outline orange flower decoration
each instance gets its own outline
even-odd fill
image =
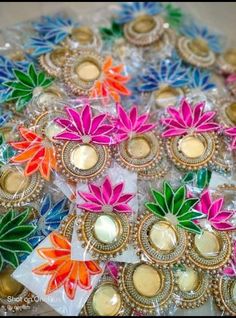
[[[49,181],[50,177],[50,173],[52,169],[56,170],[56,160],[54,147],[49,142],[44,140],[39,136],[33,132],[21,126],[19,129],[21,135],[24,139],[24,141],[16,142],[10,142],[10,145],[14,148],[23,152],[11,158],[11,161],[15,163],[23,163],[27,162],[24,172],[26,177],[34,173],[39,170],[43,178]]]
[[[120,95],[130,95],[131,93],[125,86],[124,84],[128,82],[130,78],[129,76],[124,76],[120,74],[123,70],[125,65],[121,64],[116,66],[112,66],[113,61],[111,57],[107,57],[104,62],[103,66],[102,67],[102,76],[95,82],[94,87],[91,91],[91,97],[95,98],[98,97],[102,97],[106,98],[110,96],[117,102],[121,101],[120,100]]]
[[[50,234],[50,239],[53,245],[53,248],[40,248],[37,250],[40,256],[49,262],[44,264],[36,268],[31,271],[35,274],[40,275],[52,275],[47,287],[46,294],[47,295],[58,289],[63,285],[67,296],[72,300],[74,299],[77,287],[78,286],[83,289],[87,290],[92,288],[91,283],[90,275],[94,275],[102,273],[102,270],[99,266],[96,261],[77,261],[71,259],[71,245],[69,241],[63,236],[55,232]]]

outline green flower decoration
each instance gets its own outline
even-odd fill
[[[103,41],[106,42],[114,42],[118,39],[119,39],[123,37],[123,29],[122,25],[118,24],[114,21],[112,21],[111,26],[110,28],[103,27],[99,28],[99,31],[101,35]]]
[[[30,64],[26,73],[16,69],[13,70],[16,80],[12,81],[5,82],[2,84],[10,88],[10,93],[6,100],[8,102],[12,101],[16,102],[16,111],[22,111],[31,100],[34,95],[38,94],[45,88],[49,87],[53,83],[53,79],[46,76],[44,72],[36,72],[34,64]]]
[[[168,182],[163,182],[163,194],[159,192],[154,189],[151,189],[152,195],[155,201],[156,202],[147,202],[145,205],[149,211],[156,215],[159,219],[166,219],[174,225],[184,229],[191,232],[199,234],[201,233],[201,228],[192,221],[204,217],[204,214],[201,213],[194,210],[193,207],[198,203],[199,199],[197,198],[187,198],[187,193],[186,186],[181,186],[175,190],[171,186]]]
[[[212,172],[206,168],[202,168],[201,170],[189,172],[184,175],[182,182],[185,184],[190,184],[194,186],[194,185],[200,189],[204,189],[208,187],[211,179]]]
[[[180,27],[183,23],[184,18],[184,14],[180,8],[176,7],[171,4],[166,4],[165,6],[164,4],[165,12],[165,19],[169,24],[172,28],[176,28],[176,29]]]
[[[0,167],[8,163],[11,158],[16,154],[16,152],[10,145],[6,143],[4,136],[1,132],[0,134]]]
[[[0,272],[4,264],[10,264],[14,269],[20,264],[19,257],[23,254],[27,254],[31,253],[33,249],[26,239],[35,231],[36,227],[32,225],[28,225],[26,221],[29,221],[29,209],[26,209],[23,213],[18,213],[12,210],[8,211],[7,213],[0,217]]]

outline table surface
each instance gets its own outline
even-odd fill
[[[49,2],[0,2],[0,29],[1,29],[19,22],[36,18],[40,15],[44,15],[52,13],[62,9],[75,9],[78,13],[87,10],[101,8],[105,8],[109,5],[115,4],[116,2]],[[179,2],[174,4],[179,6],[202,22],[210,27],[219,31],[224,34],[226,34],[229,39],[229,43],[236,44],[236,35],[235,31],[236,27],[236,21],[235,17],[236,11],[236,3],[230,2],[221,2],[217,3],[209,2],[197,2],[193,3],[187,2]],[[194,310],[177,310],[174,315],[190,315],[194,316],[207,315],[212,316],[220,314],[210,299],[206,304],[199,308]],[[26,312],[17,315],[32,316],[30,315],[53,316],[57,316],[59,315],[47,305],[43,303],[35,305],[31,312]]]

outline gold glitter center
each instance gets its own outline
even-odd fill
[[[156,24],[156,23],[153,17],[151,16],[145,15],[136,18],[133,23],[133,30],[138,33],[147,33],[151,31],[155,28]]]
[[[226,61],[230,64],[234,66],[236,66],[236,49],[231,49],[227,50],[224,54],[224,57]]]
[[[150,153],[151,149],[150,145],[149,144],[145,138],[141,137],[134,137],[128,141],[127,150],[130,156],[136,159],[146,158]]]
[[[98,155],[96,151],[92,146],[88,145],[78,145],[78,147],[74,148],[70,156],[71,163],[76,167],[82,170],[87,170],[92,168],[97,164],[99,157],[98,159]]]
[[[203,155],[205,151],[205,146],[204,144],[198,137],[194,136],[185,136],[187,137],[183,137],[179,142],[179,149],[186,157],[191,158],[197,158]]]
[[[7,268],[6,268],[0,272],[0,298],[4,298],[5,299],[10,296],[14,297],[20,294],[22,291],[24,287],[24,286],[11,277],[12,272],[13,274],[13,269]]]
[[[71,36],[73,40],[80,43],[84,45],[89,44],[93,42],[93,37],[94,35],[92,30],[88,27],[79,27],[81,28],[76,28],[72,30],[72,32]]]
[[[51,58],[54,64],[58,66],[63,66],[65,62],[67,55],[69,52],[70,51],[66,48],[62,47],[63,48],[58,48],[51,52]]]
[[[92,302],[93,308],[97,315],[102,316],[115,316],[119,312],[121,305],[121,297],[119,293],[116,288],[109,284],[104,284],[98,288],[94,294]]]
[[[204,57],[208,55],[209,53],[209,49],[208,44],[205,40],[200,38],[196,38],[189,43],[189,47],[191,51],[197,55]]]
[[[236,102],[232,103],[225,109],[226,114],[231,121],[236,125]]]
[[[156,223],[151,227],[150,234],[149,234],[151,242],[154,247],[162,251],[166,251],[169,252],[174,249],[177,243],[177,237],[176,232],[172,226],[168,223],[164,221],[160,221]]]
[[[12,167],[13,168],[11,168],[3,173],[0,178],[0,185],[3,190],[11,194],[22,192],[26,189],[29,183],[29,181],[28,177],[25,177],[22,171]]]
[[[86,61],[84,61],[78,65],[76,71],[80,79],[84,81],[93,81],[97,79],[100,75],[101,72],[100,69],[97,64],[92,61],[88,60]]]
[[[157,270],[150,265],[142,264],[138,266],[137,267],[133,274],[133,283],[135,288],[138,292],[140,294],[146,297],[152,297],[158,294],[159,289],[160,291],[161,285],[161,277]]]
[[[178,276],[178,285],[181,291],[186,292],[194,291],[198,288],[199,284],[199,275],[197,272],[190,268],[187,268],[186,271],[179,271]]]
[[[195,245],[198,251],[203,257],[208,258],[215,257],[219,254],[220,250],[220,244],[219,240],[215,234],[211,232],[207,231],[205,231],[201,234],[197,235],[195,235],[195,241],[194,239]]]

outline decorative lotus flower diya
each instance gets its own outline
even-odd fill
[[[153,67],[149,67],[144,74],[140,76],[140,85],[138,86],[138,90],[145,93],[151,92],[153,94],[157,107],[165,107],[176,104],[177,100],[185,95],[186,91],[186,86],[188,85],[189,79],[188,77],[189,69],[184,66],[180,60],[173,62],[169,60],[162,60],[159,65],[157,70]]]
[[[95,51],[89,50],[79,51],[79,53],[74,55],[66,60],[63,73],[65,82],[74,94],[89,96],[93,98],[101,98],[104,100],[111,98],[118,102],[120,99],[120,95],[130,95],[130,92],[125,85],[130,78],[121,74],[124,69],[123,63],[114,67],[112,57],[106,57],[105,59]]]
[[[92,293],[86,303],[81,313],[86,316],[125,316],[130,314],[131,310],[126,304],[121,293],[118,289],[117,285],[112,277],[106,274],[100,280],[98,284],[94,289]]]
[[[65,143],[56,144],[58,165],[63,174],[72,182],[79,181],[85,182],[100,176],[110,164],[111,156],[109,147],[113,142],[111,134],[113,130],[113,126],[108,122],[106,114],[101,114],[96,116],[92,116],[92,110],[89,104],[86,104],[81,110],[80,112],[72,108],[68,107],[64,108],[69,118],[60,117],[55,119],[55,123],[64,128],[64,131],[54,136],[54,140],[62,140],[67,142]]]
[[[83,214],[79,217],[78,238],[84,242],[83,246],[96,258],[106,260],[110,257],[114,257],[117,255],[122,253],[128,246],[130,239],[130,234],[131,230],[130,225],[130,219],[127,215],[133,212],[128,203],[135,195],[128,193],[123,193],[124,183],[122,182],[113,186],[110,180],[107,176],[101,185],[101,186],[94,184],[88,184],[89,192],[77,192],[85,201],[85,203],[79,204],[78,207],[83,210]]]
[[[164,138],[168,138],[167,143],[167,150],[169,158],[180,168],[187,170],[197,170],[208,165],[209,163],[213,163],[216,155],[218,152],[218,145],[219,141],[215,131],[219,130],[219,125],[212,120],[216,113],[214,112],[203,112],[205,103],[201,102],[197,104],[192,108],[185,98],[183,99],[179,110],[173,107],[168,107],[167,111],[171,116],[167,118],[164,118],[162,122],[167,126],[167,128],[162,135]]]
[[[232,74],[236,72],[236,49],[234,48],[230,48],[220,55],[218,56],[216,65],[220,72],[223,73],[228,74]]]
[[[185,25],[181,28],[181,31],[184,36],[181,36],[177,41],[177,48],[180,55],[185,61],[195,66],[206,68],[213,66],[216,60],[216,56],[215,53],[220,53],[221,49],[220,41],[219,36],[215,34],[210,32],[206,27],[197,25],[194,23],[189,24]]]
[[[184,260],[186,255],[189,251],[190,234],[185,231],[196,233],[201,233],[200,227],[194,223],[194,220],[203,217],[203,214],[194,210],[194,207],[199,200],[196,198],[188,198],[186,188],[184,185],[174,190],[167,182],[163,182],[163,194],[153,189],[152,194],[155,201],[146,203],[148,211],[142,214],[138,219],[137,226],[135,230],[134,239],[140,257],[145,256],[150,261],[156,263],[154,264],[168,265],[179,262]]]
[[[199,268],[215,272],[220,270],[228,262],[232,252],[232,241],[230,231],[235,231],[235,226],[230,222],[236,211],[231,211],[222,209],[224,202],[224,198],[222,197],[213,201],[208,190],[205,190],[201,195],[199,204],[194,208],[198,211],[200,211],[205,214],[205,218],[196,222],[202,227],[202,233],[194,236],[192,249],[189,254],[189,261]]]
[[[140,46],[144,46],[149,45],[158,40],[165,30],[163,26],[164,22],[163,18],[159,14],[163,9],[160,3],[144,2],[136,2],[134,3],[129,3],[121,4],[120,11],[116,12],[116,22],[120,24],[124,25],[124,34],[127,41],[135,45]]]
[[[156,312],[156,304],[158,304],[158,308],[159,312],[163,312],[173,301],[174,277],[172,273],[169,269],[152,264],[143,262],[135,264],[130,264],[126,263],[124,266],[120,266],[119,276],[118,280],[119,286],[120,291],[124,299],[128,306],[135,308],[139,312],[145,314],[151,314]]]
[[[149,115],[147,113],[139,116],[136,105],[132,107],[128,114],[121,105],[117,103],[117,113],[118,117],[115,120],[117,144],[114,148],[114,153],[117,161],[124,167],[132,171],[137,171],[139,175],[143,178],[151,179],[156,177],[160,177],[167,172],[160,168],[160,162],[162,158],[162,153],[163,149],[161,140],[154,131],[156,124],[147,123]]]

